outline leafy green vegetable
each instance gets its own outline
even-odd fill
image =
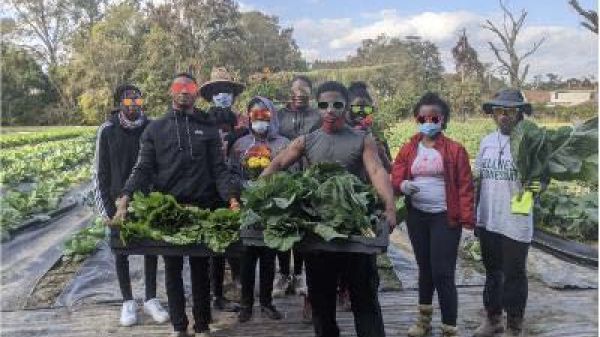
[[[554,130],[541,127],[530,121],[524,120],[517,125],[510,138],[511,150],[521,181],[525,185],[533,181],[548,178],[564,181],[576,180],[597,182],[598,146],[598,118],[593,118],[581,124],[573,126],[564,126]]]
[[[82,229],[78,232],[72,235],[65,243],[63,249],[63,254],[68,257],[80,260],[93,253],[96,249],[99,243],[104,240],[105,226],[101,218],[96,218],[94,222],[91,226]]]
[[[166,242],[175,245],[190,245],[202,243],[215,252],[221,253],[232,243],[239,240],[239,212],[226,209],[219,209],[212,211],[191,207],[185,207],[178,204],[173,196],[156,192],[152,192],[146,196],[140,193],[136,193],[129,207],[130,219],[121,226],[121,239],[125,244],[137,239],[148,239]]]
[[[266,245],[272,248],[284,251],[288,250],[308,232],[315,234],[327,241],[337,238],[346,238],[350,235],[361,235],[374,238],[373,226],[378,222],[377,210],[381,208],[379,199],[370,186],[363,183],[360,179],[344,170],[340,165],[325,163],[312,166],[304,172],[290,173],[281,172],[258,180],[241,194],[244,207],[241,217],[242,228],[262,228]]]

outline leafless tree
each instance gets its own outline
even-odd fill
[[[526,64],[521,71],[521,66],[524,60],[536,52],[544,42],[546,38],[544,37],[534,42],[532,47],[524,53],[519,54],[516,47],[517,39],[525,22],[528,12],[522,9],[517,18],[506,6],[502,0],[499,0],[500,6],[503,12],[503,21],[501,25],[496,24],[488,19],[482,27],[494,33],[500,41],[500,45],[497,45],[490,41],[488,43],[496,58],[509,75],[510,85],[516,88],[520,88],[528,73],[530,64]]]
[[[594,33],[598,34],[598,15],[596,11],[592,10],[586,10],[582,8],[579,4],[577,0],[570,0],[569,3],[575,10],[580,15],[586,20],[582,22],[581,21],[581,25],[585,27]]]

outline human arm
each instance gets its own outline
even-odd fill
[[[261,176],[267,176],[279,171],[284,170],[299,160],[302,156],[304,152],[305,148],[305,136],[300,136],[291,143],[283,150],[277,155],[273,159],[268,167],[262,172]]]
[[[208,160],[213,178],[214,177],[218,193],[223,200],[228,200],[231,208],[235,209],[240,207],[238,201],[240,194],[240,176],[235,172],[225,163],[224,156],[222,149],[223,145],[219,136],[209,140],[208,141]]]
[[[459,202],[459,224],[468,229],[472,229],[475,225],[474,192],[473,176],[471,170],[468,154],[464,147],[460,146],[457,153],[455,173],[457,174],[456,178]]]
[[[364,142],[362,158],[365,169],[373,186],[384,203],[385,207],[384,214],[390,227],[390,233],[396,225],[396,213],[394,195],[388,172],[386,171],[381,162],[376,144],[372,137],[366,137]]]
[[[114,201],[110,196],[111,177],[109,147],[107,135],[107,129],[108,124],[103,124],[99,129],[96,140],[96,147],[94,161],[93,181],[94,185],[95,201],[96,208],[101,217],[107,222],[116,211]]]
[[[121,197],[117,199],[116,204],[117,210],[115,215],[113,218],[113,222],[117,223],[124,220],[127,212],[127,206],[133,193],[136,191],[145,189],[149,186],[156,163],[156,152],[154,142],[150,128],[146,128],[142,134],[140,141],[140,149],[136,163],[133,168],[131,173],[127,180],[121,193]]]

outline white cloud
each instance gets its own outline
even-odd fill
[[[361,26],[349,18],[336,18],[315,20],[311,19],[303,19],[293,22],[294,34],[298,43],[308,60],[321,59],[325,60],[342,59],[353,53],[363,39],[374,38],[382,34],[394,37],[403,37],[411,35],[417,35],[424,39],[434,42],[439,48],[446,71],[455,71],[450,49],[456,44],[460,29],[466,28],[470,42],[478,52],[481,61],[497,64],[494,56],[490,50],[487,41],[496,41],[492,33],[480,27],[486,17],[467,11],[441,12],[426,12],[415,15],[402,16],[395,10],[386,9],[375,13],[365,13],[360,16],[370,22]],[[547,40],[536,53],[525,61],[530,64],[530,76],[552,72],[557,73],[564,77],[581,76],[597,72],[597,36],[579,27],[528,25],[526,25],[519,37],[518,47],[521,52],[528,50],[534,42],[545,36]],[[501,16],[493,20],[499,22]]]
[[[255,11],[256,9],[253,5],[245,3],[240,1],[238,4],[240,12],[248,12]]]

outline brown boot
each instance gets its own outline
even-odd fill
[[[505,331],[504,337],[520,337],[524,336],[523,331],[523,318],[519,316],[512,316],[508,315],[507,318],[506,333]]]
[[[473,334],[473,337],[494,337],[498,333],[504,332],[504,326],[502,320],[502,314],[488,314],[479,327],[475,331]]]
[[[425,305],[419,304],[418,309],[419,313],[418,314],[417,321],[409,328],[408,333],[408,337],[423,337],[428,335],[431,331],[431,324],[433,309],[433,305]]]

